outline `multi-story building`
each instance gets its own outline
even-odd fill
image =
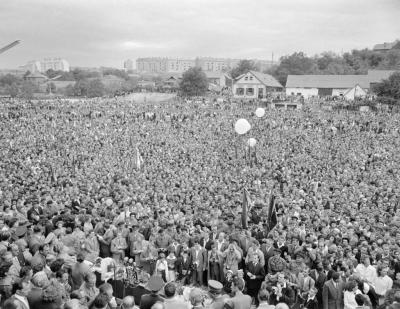
[[[70,68],[70,66],[68,62],[64,59],[58,58],[45,58],[44,60],[40,61],[41,65],[41,72],[45,72],[50,69],[57,71],[60,71],[69,72]]]
[[[202,68],[203,71],[210,72],[218,72],[227,71],[233,68],[238,64],[240,60],[237,59],[221,58],[201,57],[197,57],[199,58],[196,58],[196,66]]]
[[[166,67],[167,69],[167,58],[164,58],[152,57],[150,58],[138,58],[136,61],[136,67],[139,72],[152,72],[156,73],[161,72],[167,72]]]
[[[139,72],[147,72],[160,73],[164,72],[169,73],[181,73],[192,67],[199,67],[206,72],[226,72],[237,66],[241,59],[220,58],[204,57],[197,57],[196,59],[172,58],[162,58],[152,57],[150,58],[138,58],[136,61],[136,67]],[[262,71],[267,69],[272,66],[272,61],[264,60],[253,60],[257,67]]]
[[[40,61],[35,60],[27,63],[27,64],[21,67],[22,69],[26,71],[30,71],[32,73],[38,72],[43,73],[50,69],[57,71],[61,71],[68,72],[70,71],[70,66],[68,62],[64,59],[58,58],[46,58]]]
[[[127,71],[132,71],[133,69],[133,61],[131,59],[127,59],[129,60],[124,61],[124,70]]]
[[[177,59],[168,59],[167,62],[167,72],[170,73],[179,73],[187,71],[188,69],[196,66],[195,60],[187,59],[175,58]]]

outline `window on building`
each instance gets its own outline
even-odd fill
[[[255,95],[254,94],[254,88],[247,88],[246,91],[246,95],[251,96]]]
[[[253,76],[250,76],[249,79],[252,80],[253,80]]]
[[[245,78],[246,82],[248,80],[248,76],[246,76]]]
[[[236,90],[236,94],[239,95],[244,95],[244,88],[237,88]]]

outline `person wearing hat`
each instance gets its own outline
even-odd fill
[[[210,304],[209,309],[223,309],[224,307],[225,302],[229,297],[228,295],[224,295],[222,294],[223,288],[223,286],[221,282],[214,280],[209,280],[208,283],[209,294],[212,300],[212,303]]]
[[[285,269],[286,269],[287,264],[285,260],[281,257],[281,250],[278,248],[274,248],[274,256],[271,257],[268,262],[268,273],[275,274],[275,273],[283,271]]]
[[[156,276],[152,276],[149,281],[147,287],[149,291],[150,289],[150,294],[146,294],[141,296],[140,305],[139,304],[140,309],[151,309],[152,305],[156,303],[157,302],[164,302],[164,298],[163,298],[157,293],[163,288],[164,284],[163,280],[160,277]]]

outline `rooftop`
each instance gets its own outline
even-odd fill
[[[396,44],[400,42],[400,40],[397,40],[393,42],[387,42],[380,44],[376,44],[373,48],[373,50],[389,50],[393,48]]]
[[[267,86],[272,87],[284,88],[283,87],[272,75],[271,75],[255,71],[250,71],[250,73],[254,75],[258,80]]]
[[[341,88],[343,89],[348,88],[352,88],[357,85],[363,88],[370,88],[370,80],[368,75],[289,75],[287,79],[286,86],[288,88],[295,88],[299,87],[312,88]]]

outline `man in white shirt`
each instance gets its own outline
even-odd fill
[[[354,273],[359,275],[361,279],[366,281],[369,285],[373,285],[376,280],[377,276],[377,272],[375,267],[371,265],[371,261],[369,256],[365,256],[363,260],[363,264],[358,264],[354,271]]]

